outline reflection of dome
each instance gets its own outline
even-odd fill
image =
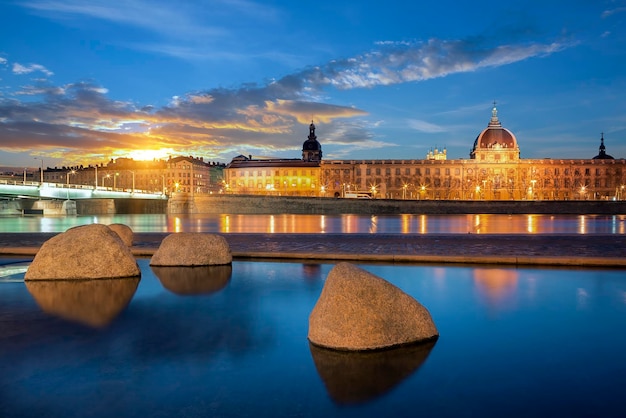
[[[493,158],[497,160],[507,160],[519,158],[519,149],[516,137],[512,132],[507,129],[502,127],[497,115],[497,110],[495,105],[492,110],[492,116],[487,128],[482,131],[477,137],[470,155],[474,159],[491,159],[484,156],[491,154],[500,156]],[[509,154],[508,158],[502,156]]]

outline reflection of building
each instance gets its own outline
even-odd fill
[[[511,294],[515,292],[518,280],[518,272],[513,269],[481,268],[476,268],[473,272],[473,277],[478,291],[493,303],[502,302]]]
[[[315,196],[345,196],[347,192],[369,192],[373,197],[399,199],[542,200],[625,199],[624,190],[626,183],[626,160],[614,158],[607,154],[603,134],[598,156],[588,159],[521,159],[519,146],[515,135],[500,123],[495,105],[488,126],[476,137],[468,159],[448,160],[446,150],[429,152],[426,159],[384,160],[322,160],[321,147],[315,136],[315,126],[311,123],[309,139],[303,143],[303,159],[269,159],[238,156],[224,170],[226,185],[231,193],[250,194],[277,194]]]
[[[44,170],[44,182],[104,187],[112,189],[133,190],[141,190],[151,192],[185,192],[206,193],[217,192],[222,185],[222,173],[223,165],[214,163],[207,163],[201,158],[183,156],[171,158],[167,160],[137,161],[127,158],[120,158],[110,161],[107,165],[52,168]]]

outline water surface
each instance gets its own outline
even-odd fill
[[[428,307],[442,336],[435,345],[424,350],[391,352],[371,359],[355,356],[333,358],[312,348],[307,341],[308,316],[318,298],[332,264],[260,262],[234,262],[231,268],[206,272],[206,280],[179,272],[151,271],[146,259],[139,260],[143,278],[137,283],[116,284],[120,298],[105,290],[86,310],[83,298],[55,297],[55,291],[67,295],[79,292],[74,286],[42,289],[28,288],[22,278],[28,263],[0,266],[0,408],[2,416],[39,417],[175,417],[182,416],[353,417],[386,416],[491,417],[613,417],[624,416],[626,405],[622,392],[626,384],[626,286],[622,271],[364,264],[360,267],[389,280]]]
[[[139,215],[110,215],[62,217],[0,217],[0,232],[62,232],[73,226],[95,223],[109,224],[114,223],[123,223],[129,226],[136,232],[200,232],[223,233],[334,233],[438,234],[442,233],[509,234],[626,234],[626,215],[429,215],[353,215],[349,214],[337,215],[291,214],[270,215],[264,214],[204,214],[182,215],[143,214]]]

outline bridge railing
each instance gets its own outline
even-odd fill
[[[33,186],[37,186],[41,183],[39,182],[29,181],[23,182],[25,181],[12,180],[4,179],[0,179],[0,184],[9,185],[14,185]]]

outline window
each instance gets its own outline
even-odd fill
[[[405,171],[405,175],[410,175],[410,168],[406,168]]]
[[[400,168],[396,168],[395,173],[396,175],[400,175]]]

